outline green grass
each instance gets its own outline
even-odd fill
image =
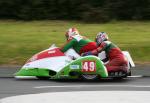
[[[79,22],[73,21],[30,21],[32,22],[16,21],[8,20],[2,21],[1,19],[0,24],[0,65],[21,65],[29,58],[34,54],[44,49],[48,48],[51,44],[55,43],[57,46],[61,46],[65,41],[65,37],[64,35],[66,30],[71,27],[77,27],[81,34],[82,34],[86,36],[91,39],[94,39],[96,34],[100,31],[104,31],[108,33],[111,40],[112,41],[118,45],[122,50],[128,50],[131,54],[135,62],[150,62],[150,52],[149,54],[150,48],[150,21],[141,22],[135,21],[130,22],[126,21],[124,21],[116,22],[116,21],[104,24],[87,24]]]

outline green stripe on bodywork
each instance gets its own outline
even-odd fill
[[[15,72],[15,76],[49,76],[49,70],[44,68],[21,68],[16,74]]]

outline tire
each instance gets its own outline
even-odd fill
[[[50,78],[51,77],[46,77],[38,76],[36,77],[40,80],[49,80]]]
[[[127,76],[131,76],[132,74],[130,69],[129,72],[128,71]]]
[[[109,72],[109,77],[115,79],[122,79],[127,77],[128,75],[128,73],[121,71],[117,71],[119,72]]]
[[[81,77],[83,80],[94,80],[98,79],[98,75],[94,74],[82,74]]]
[[[111,79],[116,80],[122,80],[124,78],[122,77],[114,77]]]

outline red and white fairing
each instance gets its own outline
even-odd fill
[[[45,50],[41,52],[36,54],[31,58],[27,61],[27,63],[22,67],[25,68],[41,68],[45,69],[44,68],[56,71],[57,72],[59,71],[71,61],[72,59],[70,58],[60,51],[60,49],[56,47],[52,47],[50,48]]]

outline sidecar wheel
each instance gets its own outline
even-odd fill
[[[51,78],[49,77],[44,77],[38,76],[36,77],[40,80],[47,80]]]
[[[82,79],[87,80],[94,80],[98,79],[98,75],[94,74],[82,74],[81,77]]]

